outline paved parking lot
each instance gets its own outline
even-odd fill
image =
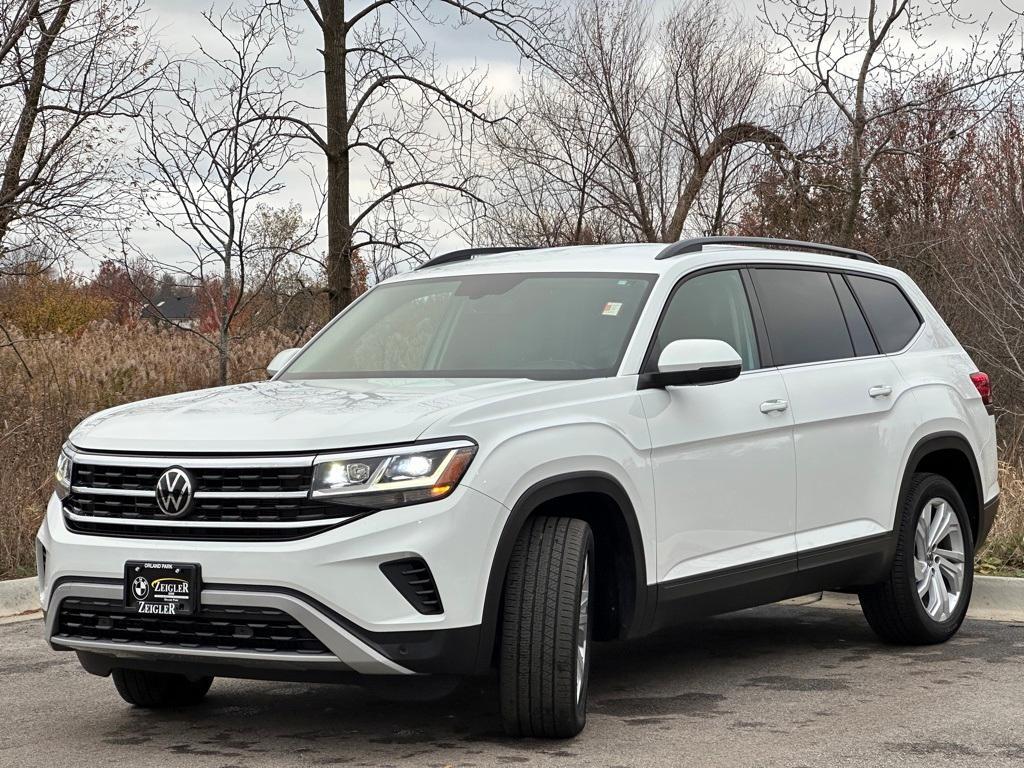
[[[207,703],[193,710],[156,714],[133,710],[120,701],[110,682],[81,672],[73,655],[51,653],[41,639],[39,621],[0,626],[0,766],[126,766],[172,768],[179,766],[496,766],[838,766],[1014,766],[1024,765],[1024,624],[969,620],[955,640],[938,647],[905,649],[878,645],[858,612],[817,607],[775,606],[736,614],[635,643],[599,646],[594,663],[590,721],[582,737],[566,742],[516,741],[500,735],[493,680],[464,685],[441,701],[388,703],[350,686],[320,686],[216,680]],[[425,691],[407,690],[408,699]]]

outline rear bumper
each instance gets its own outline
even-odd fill
[[[990,532],[999,508],[1000,497],[998,494],[983,504],[979,520],[977,540],[974,544],[977,551],[985,542]]]

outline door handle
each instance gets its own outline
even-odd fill
[[[873,398],[888,397],[892,392],[892,387],[887,385],[877,385],[869,388],[868,392],[869,396]]]
[[[774,412],[785,412],[788,408],[788,401],[781,399],[767,400],[760,405],[760,409],[762,413],[766,414]]]

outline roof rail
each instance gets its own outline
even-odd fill
[[[524,250],[532,250],[532,247],[509,246],[501,246],[497,247],[478,247],[458,250],[445,253],[430,259],[417,267],[418,270],[450,263],[472,259],[474,256]]]
[[[682,254],[700,251],[706,245],[758,246],[769,248],[809,251],[874,263],[878,263],[875,258],[864,252],[833,245],[793,240],[772,238],[732,236],[710,236],[683,240],[670,244],[657,254],[656,260],[666,259]]]

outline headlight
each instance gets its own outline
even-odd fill
[[[63,499],[70,493],[73,465],[72,460],[66,451],[66,446],[62,446],[61,450],[58,456],[54,479],[56,492],[59,498]]]
[[[470,441],[460,440],[333,455],[317,456],[314,469],[311,497],[316,498],[332,498],[349,505],[380,509],[440,499],[450,494],[462,478],[478,448]]]

